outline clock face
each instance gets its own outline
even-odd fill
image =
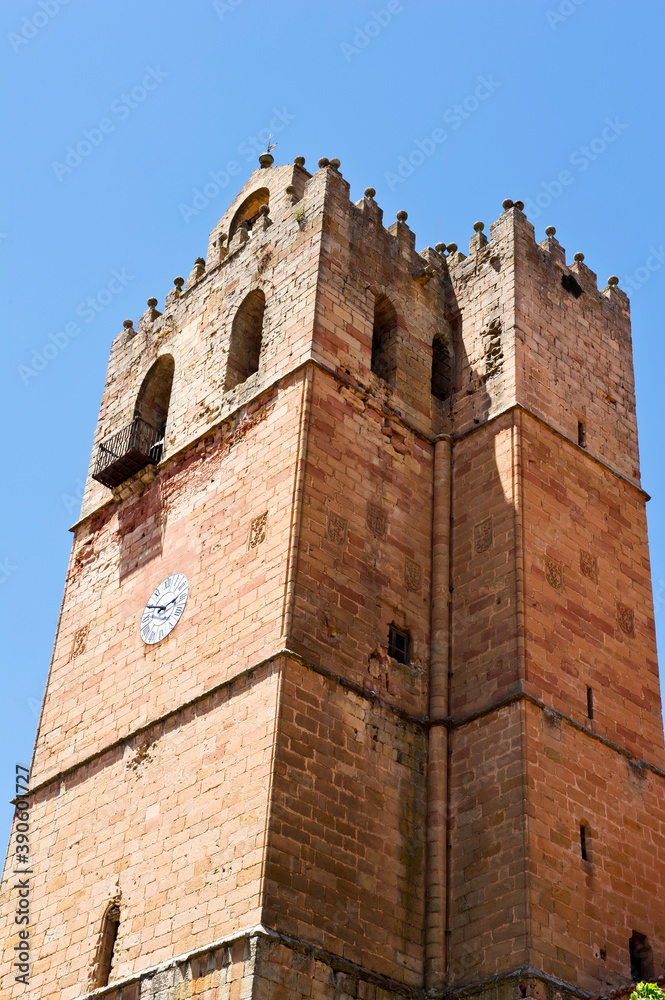
[[[141,620],[140,631],[143,641],[147,644],[154,644],[162,640],[176,625],[185,607],[189,591],[189,585],[186,577],[180,573],[170,575],[156,587],[146,605]]]

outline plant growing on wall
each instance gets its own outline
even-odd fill
[[[638,982],[635,989],[631,994],[630,1000],[665,1000],[665,992],[655,983]]]

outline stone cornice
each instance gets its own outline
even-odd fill
[[[177,706],[128,732],[76,762],[59,770],[35,785],[26,793],[29,798],[53,784],[62,781],[70,775],[107,754],[124,746],[137,737],[175,717],[281,658],[291,659],[361,697],[414,726],[426,729],[437,726],[443,726],[450,730],[456,730],[518,702],[528,702],[550,716],[553,721],[562,721],[577,731],[585,734],[621,756],[641,770],[648,770],[661,779],[665,779],[665,771],[654,764],[637,757],[629,751],[567,715],[549,707],[539,699],[527,692],[517,691],[497,701],[482,707],[462,717],[432,717],[412,714],[381,697],[377,692],[367,691],[360,685],[337,674],[285,646],[259,661],[250,665],[230,677]]]

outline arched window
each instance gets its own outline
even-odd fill
[[[143,419],[150,427],[159,432],[159,436],[151,449],[151,457],[154,462],[159,462],[162,454],[175,365],[171,355],[163,355],[153,364],[144,379],[138,394],[135,406],[134,417]]]
[[[251,232],[253,224],[257,220],[261,206],[269,203],[269,197],[270,193],[268,188],[263,187],[258,189],[247,197],[238,209],[232,219],[229,230],[229,241],[231,240],[238,226],[241,221],[246,221],[248,225],[248,230]]]
[[[118,934],[120,919],[120,910],[117,903],[112,903],[107,909],[103,919],[98,948],[92,978],[95,989],[108,986],[113,966],[114,954]]]
[[[265,306],[265,296],[262,290],[253,290],[244,299],[236,312],[232,325],[225,388],[229,390],[245,381],[253,374],[258,371],[262,338],[263,319]]]
[[[150,368],[143,381],[136,400],[134,416],[139,417],[158,430],[167,418],[175,366],[173,358],[169,355],[163,355]]]
[[[375,300],[372,346],[371,371],[390,385],[394,387],[397,369],[399,336],[396,311],[388,298],[382,294],[378,294]]]
[[[450,351],[448,342],[442,334],[438,334],[434,337],[432,348],[431,393],[434,397],[440,400],[445,400],[450,396],[452,389],[452,369]]]

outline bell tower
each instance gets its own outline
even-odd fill
[[[128,319],[113,343],[80,518],[74,527],[72,552],[27,794],[31,833],[29,985],[16,981],[16,830],[10,844],[0,899],[6,933],[0,979],[7,998],[142,1000],[316,1000],[457,997],[556,1000],[604,996],[639,979],[665,976],[665,763],[643,491],[640,486],[628,300],[612,276],[602,291],[580,253],[570,265],[552,227],[539,244],[519,202],[506,201],[488,236],[477,222],[466,256],[452,243],[418,251],[404,211],[386,228],[372,188],[354,204],[337,159],[275,167],[267,153],[211,234],[206,255],[136,322]]]

